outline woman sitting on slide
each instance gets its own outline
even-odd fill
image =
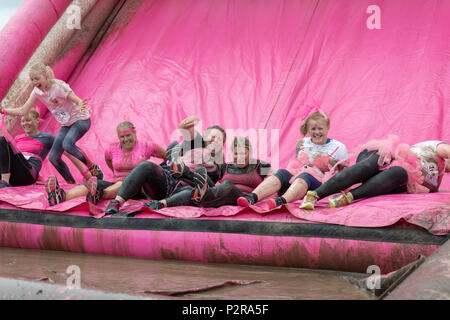
[[[300,127],[300,132],[304,137],[298,141],[296,148],[297,158],[290,162],[287,169],[280,169],[261,183],[254,191],[241,197],[237,200],[237,204],[244,207],[247,207],[277,192],[279,197],[275,199],[268,199],[269,209],[273,209],[284,204],[292,202],[303,198],[308,190],[313,190],[320,186],[326,177],[326,175],[331,175],[330,168],[336,165],[337,169],[341,169],[345,166],[348,155],[347,149],[344,144],[334,139],[328,138],[328,133],[330,126],[330,120],[328,116],[318,108],[314,107],[308,109]]]
[[[400,193],[406,192],[413,193],[438,192],[444,173],[450,172],[450,145],[442,141],[426,141],[410,146],[404,143],[399,143],[397,136],[391,135],[387,139],[371,141],[360,147],[363,151],[358,155],[357,162],[334,176],[314,191],[309,191],[305,197],[300,208],[313,210],[317,201],[330,195],[338,194],[328,199],[331,208],[345,206],[359,199],[372,197],[385,194]],[[363,184],[347,192],[344,191],[358,183]]]
[[[188,187],[161,201],[153,200],[145,204],[147,206],[155,210],[166,207],[181,206],[185,205],[205,207],[208,208],[212,207],[216,208],[225,205],[235,205],[238,198],[246,192],[250,191],[262,182],[269,172],[271,167],[270,164],[259,160],[251,159],[252,151],[250,141],[244,137],[235,137],[232,143],[232,149],[234,161],[221,167],[221,178],[216,186],[210,187],[207,181],[208,177],[206,168],[201,167],[195,171],[194,176],[195,187]]]
[[[46,185],[53,187],[47,191],[50,206],[79,197],[86,196],[86,200],[90,203],[94,204],[98,203],[101,199],[112,199],[116,196],[124,178],[141,162],[154,157],[166,159],[164,148],[153,142],[141,141],[137,139],[136,130],[134,126],[131,122],[125,121],[120,123],[117,127],[118,142],[112,143],[105,151],[105,162],[113,173],[113,182],[99,180],[95,177],[90,178],[85,184],[77,186],[65,192],[59,185],[56,176],[50,176],[47,181]]]
[[[18,134],[12,141],[8,141],[5,137],[8,133],[4,131],[4,136],[0,137],[0,161],[1,183],[0,187],[19,186],[31,185],[37,181],[42,165],[52,146],[55,138],[52,134],[39,131],[40,118],[39,113],[34,109],[31,110],[21,118],[21,125],[26,134]],[[6,131],[6,128],[1,129]]]

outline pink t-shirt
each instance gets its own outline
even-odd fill
[[[114,180],[116,181],[120,180],[124,178],[141,162],[147,160],[153,156],[156,156],[157,152],[157,149],[154,144],[150,142],[146,142],[142,143],[137,141],[135,146],[131,152],[124,152],[121,148],[119,142],[113,143],[105,150],[105,155],[106,159],[112,161],[114,172]]]
[[[54,82],[48,91],[43,91],[35,87],[32,92],[31,95],[35,97],[45,104],[49,110],[60,124],[64,126],[69,126],[79,120],[87,120],[90,116],[89,108],[86,108],[82,111],[79,110],[79,106],[74,102],[68,98],[68,96],[72,90],[68,84],[61,80],[54,79]]]

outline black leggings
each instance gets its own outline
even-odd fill
[[[207,208],[215,208],[226,205],[236,205],[237,199],[245,194],[241,190],[228,180],[226,180],[217,186],[212,187],[208,189],[202,199],[199,203],[191,200],[194,191],[194,187],[183,187],[175,194],[170,197],[166,198],[167,207],[182,206],[197,206]]]
[[[166,198],[172,186],[172,184],[168,176],[162,167],[152,162],[144,161],[138,165],[126,176],[118,193],[118,195],[125,200],[138,197],[143,198],[148,198],[156,200],[160,200]]]
[[[0,173],[5,174],[9,173],[11,174],[9,182],[11,186],[24,186],[33,184],[37,179],[38,174],[36,170],[31,166],[21,153],[14,154],[12,148],[9,144],[4,137],[0,137]]]
[[[362,183],[362,185],[350,191],[354,199],[358,199],[377,196],[379,195],[405,192],[408,179],[407,171],[400,167],[395,166],[383,171],[379,169],[378,164],[379,155],[374,151],[363,150],[358,156],[356,164],[339,172],[315,190],[320,199],[330,195],[337,193],[346,189],[357,183]]]

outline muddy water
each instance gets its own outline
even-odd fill
[[[372,296],[355,287],[345,280],[343,276],[363,277],[368,275],[363,274],[345,273],[304,269],[196,263],[172,260],[155,260],[51,251],[5,248],[0,248],[0,278],[32,281],[37,284],[41,283],[65,286],[69,283],[76,283],[73,279],[75,271],[66,271],[71,264],[80,268],[80,288],[104,292],[147,297],[151,299],[236,299],[280,300],[293,299],[297,300],[308,299],[342,299],[363,300],[372,299]]]

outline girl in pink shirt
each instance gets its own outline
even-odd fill
[[[52,184],[52,190],[47,190],[49,205],[52,206],[64,201],[79,197],[86,196],[87,201],[91,204],[95,204],[102,199],[113,199],[117,194],[122,184],[122,180],[140,163],[154,157],[160,158],[166,160],[166,150],[156,143],[137,140],[136,131],[134,125],[130,122],[126,121],[119,124],[117,128],[117,132],[119,141],[111,144],[105,151],[105,162],[111,170],[113,174],[113,182],[99,180],[95,177],[90,178],[85,184],[77,186],[65,192],[59,185],[55,176],[48,177],[48,184]]]
[[[25,104],[20,108],[13,108],[3,109],[1,113],[16,116],[21,116],[27,114],[30,109],[35,105],[38,100],[45,104],[58,122],[62,125],[57,134],[54,142],[49,154],[49,160],[61,175],[65,179],[67,183],[76,183],[66,164],[62,159],[62,154],[66,151],[87,166],[88,171],[82,173],[87,179],[92,175],[102,179],[103,175],[98,165],[94,164],[80,148],[74,144],[87,132],[91,125],[90,112],[86,105],[86,101],[76,96],[68,84],[63,81],[54,78],[53,72],[51,68],[41,63],[37,63],[30,68],[29,74],[34,88]]]

